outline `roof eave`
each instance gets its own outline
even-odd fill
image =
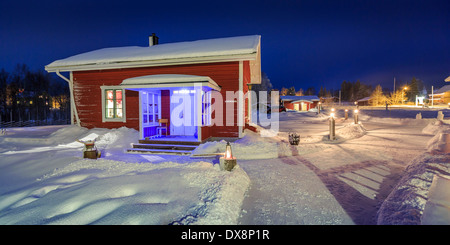
[[[179,58],[171,59],[156,60],[136,61],[129,61],[109,63],[99,64],[84,64],[78,65],[56,66],[45,66],[45,70],[48,72],[55,72],[59,71],[61,72],[76,71],[99,70],[111,69],[132,68],[160,66],[180,65],[185,64],[213,63],[218,62],[227,62],[248,60],[252,60],[256,59],[257,52],[252,52],[254,53],[231,55],[216,56],[200,57]]]

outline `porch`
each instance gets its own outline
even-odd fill
[[[160,75],[151,75],[126,79],[119,85],[124,89],[131,90],[139,92],[139,129],[141,141],[158,142],[164,144],[180,142],[200,142],[208,136],[202,134],[202,127],[211,125],[211,97],[209,91],[213,90],[220,91],[220,87],[209,77],[201,76],[173,74],[162,74]]]

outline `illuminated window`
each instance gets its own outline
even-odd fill
[[[143,92],[141,96],[142,106],[142,115],[143,119],[142,121],[145,127],[146,126],[158,125],[158,119],[160,119],[160,93],[159,91],[157,92]]]
[[[105,101],[104,106],[105,114],[104,114],[106,119],[121,119],[124,117],[123,96],[123,90],[121,89],[105,89],[104,91],[104,95]]]

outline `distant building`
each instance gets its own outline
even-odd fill
[[[435,91],[434,91],[432,95],[430,93],[429,98],[433,97],[434,104],[438,104],[441,103],[446,104],[450,103],[450,84],[448,85],[446,85]],[[445,82],[450,82],[450,76],[445,79]]]
[[[315,108],[320,100],[317,96],[280,96],[281,103],[286,109],[290,110],[303,111],[307,111],[313,108]]]
[[[367,97],[357,100],[357,105],[360,106],[368,106],[370,102],[371,98],[372,97]]]

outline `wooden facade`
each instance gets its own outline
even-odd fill
[[[78,111],[81,124],[83,127],[92,128],[98,127],[107,128],[117,128],[123,126],[139,130],[139,95],[137,91],[125,90],[126,109],[126,122],[102,122],[102,113],[100,108],[102,96],[101,86],[116,86],[120,85],[122,81],[128,78],[150,75],[165,74],[181,74],[188,75],[209,76],[221,86],[221,93],[224,99],[227,91],[235,92],[240,90],[239,67],[241,62],[234,62],[208,63],[202,64],[169,66],[104,70],[82,71],[73,71],[74,93],[75,101]],[[217,126],[215,125],[202,127],[202,140],[212,137],[239,137],[238,116],[238,109],[235,105],[233,117],[234,126]],[[166,118],[170,120],[170,95],[168,90],[161,90],[161,117]],[[250,83],[250,69],[248,61],[242,61],[243,75],[241,88],[245,94],[248,90],[247,84]],[[216,115],[213,113],[212,117],[220,120],[222,118],[225,123],[227,117],[232,116],[226,114],[226,108],[227,104],[225,100],[223,102],[223,115]],[[244,112],[244,116],[247,115],[247,100],[245,100]]]

